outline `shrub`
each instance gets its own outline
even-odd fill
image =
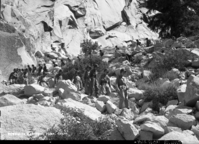
[[[94,51],[99,50],[101,46],[96,42],[93,43],[91,40],[87,40],[87,39],[83,41],[80,45],[82,48],[82,52],[87,56],[93,54]]]
[[[165,105],[167,104],[169,100],[178,99],[177,92],[177,88],[173,87],[175,86],[170,86],[166,88],[161,87],[159,86],[161,85],[153,83],[155,84],[151,84],[147,86],[146,84],[145,86],[145,90],[144,94],[145,100],[143,101],[148,102],[152,101],[153,105],[152,104],[152,109],[155,111],[159,111],[159,104]]]
[[[68,65],[64,70],[63,69],[64,73],[63,77],[64,79],[68,79],[72,80],[74,76],[75,72],[75,69],[78,69],[80,76],[83,76],[84,72],[85,72],[86,66],[91,65],[91,66],[95,64],[98,64],[99,66],[97,70],[98,70],[98,73],[101,73],[103,70],[108,68],[108,63],[103,61],[101,57],[96,55],[91,55],[91,57],[83,57],[81,60],[81,61],[76,60],[73,66],[73,64]]]
[[[185,66],[188,60],[188,56],[183,51],[177,50],[175,51],[170,51],[166,53],[163,57],[157,57],[155,61],[156,65],[151,69],[153,74],[151,78],[152,78],[153,81],[161,77],[167,72],[171,70],[172,68],[183,69]]]
[[[61,119],[61,124],[56,127],[53,127],[47,131],[44,135],[41,136],[36,138],[37,139],[50,140],[108,140],[109,136],[111,132],[115,127],[114,120],[110,117],[106,117],[102,118],[97,121],[90,120],[90,119],[85,116],[84,115],[82,111],[74,109],[66,108],[62,108],[61,111],[65,118]]]

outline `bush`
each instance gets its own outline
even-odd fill
[[[176,99],[178,100],[177,92],[177,88],[173,87],[175,86],[170,86],[166,88],[161,88],[159,84],[154,84],[156,83],[152,84],[151,84],[147,86],[146,84],[145,86],[145,90],[144,94],[145,100],[143,101],[148,102],[152,101],[153,103],[152,109],[155,111],[159,111],[160,106],[158,105],[160,104],[165,105],[167,104],[169,100],[173,100]]]
[[[163,57],[158,57],[155,61],[156,64],[151,70],[153,74],[152,77],[152,81],[153,81],[161,77],[166,73],[172,69],[172,68],[183,69],[184,69],[185,65],[186,65],[188,60],[188,56],[182,51],[178,51],[179,50],[175,51],[170,51],[166,53]]]
[[[101,46],[96,42],[93,43],[91,40],[87,40],[87,39],[83,41],[80,45],[82,48],[82,52],[87,56],[93,54],[94,51],[99,50]]]
[[[62,108],[61,111],[65,118],[61,119],[61,124],[56,127],[57,128],[53,127],[47,131],[44,135],[41,136],[36,138],[37,139],[50,140],[108,140],[109,136],[111,132],[115,127],[114,126],[114,120],[110,117],[108,117],[102,118],[97,121],[93,121],[83,115],[82,111],[81,111],[74,109],[66,108]]]
[[[72,80],[74,76],[75,72],[75,69],[78,69],[80,76],[83,76],[84,72],[85,72],[86,66],[90,65],[91,66],[95,64],[98,64],[99,66],[97,70],[98,70],[98,73],[101,73],[103,70],[108,68],[108,63],[103,61],[101,57],[96,55],[91,55],[91,57],[83,57],[81,60],[81,61],[76,60],[73,66],[73,64],[68,65],[64,70],[63,69],[64,73],[63,77],[64,79],[68,79]]]

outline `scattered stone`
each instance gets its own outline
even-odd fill
[[[38,94],[44,92],[45,88],[37,84],[33,84],[25,86],[24,90],[24,94],[28,96],[33,96],[31,95]]]
[[[125,140],[117,128],[115,128],[111,133],[110,138],[109,136],[109,140]]]
[[[178,104],[178,100],[170,100],[172,101],[168,101],[167,106],[167,107],[171,105],[177,105]]]
[[[199,119],[199,112],[196,112],[195,115],[195,117],[198,121]]]
[[[137,89],[133,88],[130,88],[128,91],[128,95],[129,99],[132,98],[136,98],[134,99],[139,100],[143,98],[143,95],[144,91],[142,90]]]
[[[168,126],[167,129],[167,133],[174,132],[172,131],[182,132],[182,129],[178,127],[170,126]]]
[[[109,100],[106,104],[106,108],[109,114],[110,114],[114,113],[117,108],[117,106],[115,105],[110,101]]]
[[[131,110],[131,109],[124,108],[121,113],[120,116],[122,116],[128,120],[130,120],[130,121],[134,119],[134,114]]]
[[[199,77],[197,77],[193,75],[191,75],[188,80],[187,85],[185,96],[185,103],[187,106],[194,107],[196,104],[197,100],[199,100]]]
[[[177,126],[183,129],[183,130],[187,130],[191,128],[193,126],[191,125],[196,125],[196,120],[194,116],[186,114],[176,114],[178,115],[174,115],[169,119],[170,121],[171,122]]]
[[[102,113],[105,111],[106,107],[104,103],[105,102],[99,101],[98,100],[95,104],[96,109],[100,111]]]
[[[60,97],[62,97],[64,93],[64,89],[63,88],[59,88],[58,91]]]
[[[123,119],[118,119],[116,122],[116,123],[118,127],[118,129],[125,139],[126,140],[132,140],[136,139],[139,134],[139,130],[131,123],[127,120]]]
[[[169,123],[169,119],[168,119],[164,116],[155,116],[153,120],[152,121],[158,124],[166,131],[167,129],[167,127]]]
[[[165,130],[158,124],[157,123],[148,121],[149,122],[145,122],[142,126],[141,124],[141,130],[145,131],[149,131],[152,132],[155,137],[160,137],[164,135],[165,134]]]
[[[196,137],[189,134],[182,133],[180,132],[175,131],[171,132],[165,135],[158,140],[166,140],[164,141],[171,140],[176,140],[180,141],[184,144],[194,144],[199,143],[198,139]]]
[[[96,100],[101,101],[102,101],[106,104],[108,100],[109,102],[110,98],[109,96],[103,96],[105,95],[101,96],[98,96],[100,97]]]
[[[185,94],[186,92],[187,84],[185,84],[181,85],[177,90],[177,93],[179,102],[184,103]]]
[[[199,137],[199,125],[195,126],[192,126],[191,130],[197,137],[198,139]]]
[[[152,74],[153,73],[149,70],[143,70],[142,76],[143,74],[143,79],[146,81],[150,80],[150,78]]]
[[[199,110],[199,101],[197,101],[196,104],[196,109]]]
[[[0,98],[0,107],[11,106],[12,105],[23,104],[24,102],[15,96],[7,94],[8,95],[5,95],[1,97]]]
[[[140,133],[140,140],[153,140],[153,133],[149,131],[145,131],[141,130]]]
[[[140,113],[144,112],[146,109],[152,106],[152,102],[153,101],[144,103],[140,111]]]
[[[142,123],[143,123],[147,121],[152,121],[154,119],[154,115],[151,113],[147,113],[149,114],[143,114],[139,116],[135,119],[133,123],[135,124]]]

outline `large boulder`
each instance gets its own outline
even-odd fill
[[[63,116],[58,109],[52,107],[48,107],[38,106],[30,104],[25,104],[23,105],[18,105],[3,107],[0,108],[1,114],[0,120],[1,122],[1,139],[4,140],[27,140],[29,139],[28,135],[31,129],[35,132],[36,136],[41,135],[49,129],[55,125],[60,123],[60,119],[64,117]]]
[[[33,96],[31,95],[38,94],[44,92],[45,88],[37,84],[30,84],[32,85],[28,85],[24,87],[24,94],[28,96]]]
[[[117,108],[117,106],[113,103],[110,101],[109,100],[106,104],[106,108],[109,114],[110,114],[114,113]]]
[[[123,119],[118,119],[116,122],[116,123],[118,127],[118,129],[125,139],[126,140],[133,140],[139,135],[139,131],[132,123],[127,120]]]
[[[177,93],[179,102],[184,103],[185,94],[186,92],[187,84],[185,84],[181,85],[177,90]]]
[[[169,120],[170,122],[183,129],[183,130],[187,130],[191,128],[192,126],[197,124],[195,117],[191,115],[185,114],[176,114],[178,115],[173,115]]]
[[[95,104],[96,109],[100,111],[100,112],[104,112],[106,108],[105,104],[103,104],[105,103],[101,101],[97,101]]]
[[[163,140],[167,141],[172,140],[176,140],[182,142],[184,144],[194,144],[199,143],[198,139],[194,136],[190,134],[178,132],[176,131],[172,131],[174,132],[171,132],[165,135],[158,140]]]
[[[101,117],[103,116],[100,111],[99,111],[95,108],[90,106],[77,101],[73,100],[69,98],[70,99],[66,99],[62,102],[56,103],[58,104],[54,106],[58,108],[64,108],[62,107],[77,109],[82,111],[84,115],[92,120],[97,120]]]
[[[59,91],[61,90],[62,92],[60,93],[60,97],[64,99],[70,98],[78,101],[82,100],[82,94],[78,92],[77,91],[77,87],[69,80],[61,80],[63,81],[59,81],[56,86],[55,90]]]
[[[109,96],[101,95],[100,97],[99,95],[98,101],[103,101],[101,102],[107,103],[108,100],[109,102],[110,98]]]
[[[154,122],[148,122],[150,121],[147,122],[142,125],[141,126],[141,130],[145,131],[149,131],[152,132],[155,137],[160,137],[164,135],[165,134],[165,130],[158,124]]]
[[[7,94],[8,95],[5,95],[1,97],[0,98],[0,107],[3,107],[13,105],[20,104],[24,103],[24,102],[15,96]]]
[[[197,100],[199,100],[199,77],[197,77],[193,75],[191,75],[188,80],[187,82],[187,86],[185,96],[185,104],[188,106],[194,107],[196,104]]]
[[[136,98],[134,99],[139,100],[143,98],[144,98],[143,95],[144,91],[142,90],[141,90],[134,88],[130,88],[128,91],[128,97],[131,98]]]

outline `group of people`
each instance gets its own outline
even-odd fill
[[[29,66],[31,65],[28,65],[21,69],[17,68],[15,68],[11,74],[10,74],[7,85],[10,84],[10,85],[13,84],[26,84],[26,85],[30,83],[33,79],[33,77],[36,77],[42,75],[40,74],[46,75],[46,74],[48,71],[45,63],[44,65],[39,64],[37,68],[35,65]]]

